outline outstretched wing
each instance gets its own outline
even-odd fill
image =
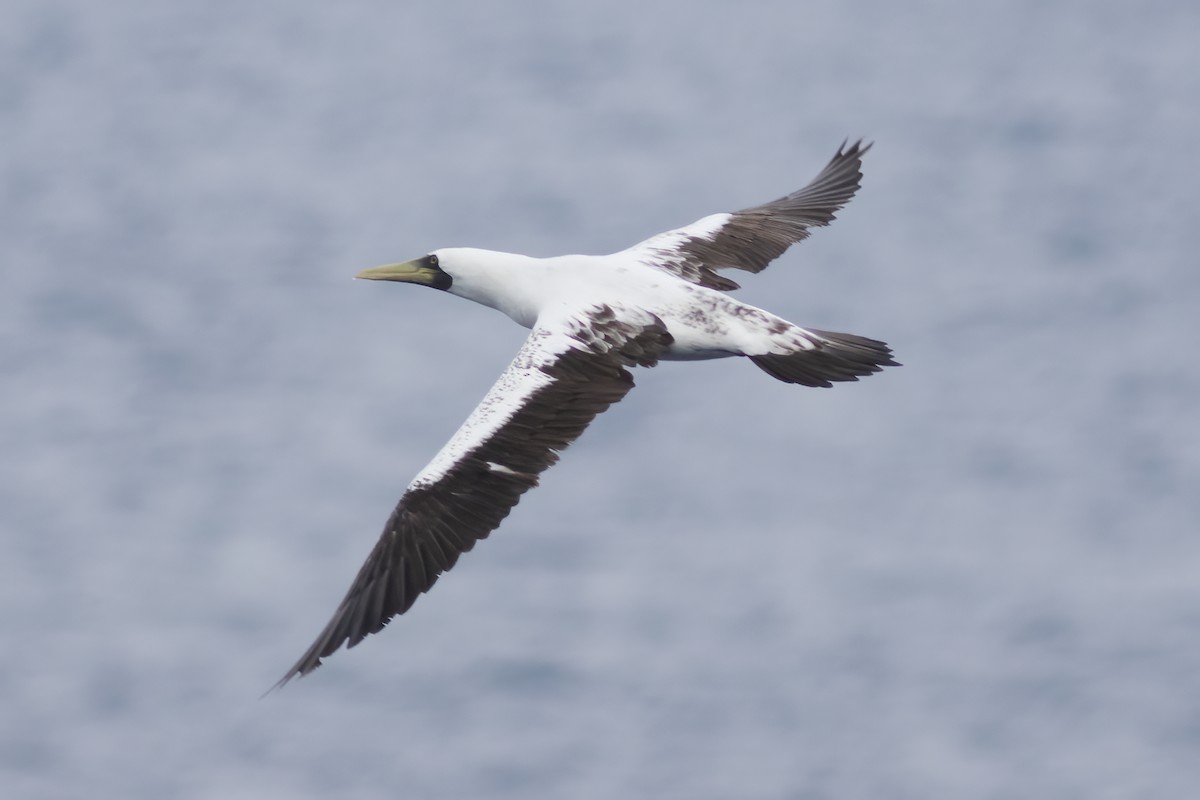
[[[411,483],[386,524],[383,533],[324,630],[276,686],[316,669],[324,658],[343,646],[352,647],[370,634],[380,631],[394,615],[405,613],[459,557],[496,528],[516,504],[523,493],[536,485],[540,473],[557,461],[559,452],[577,438],[595,416],[622,398],[634,385],[625,365],[651,366],[672,340],[661,320],[648,312],[600,305],[551,326],[536,326],[512,363],[451,440]]]
[[[828,225],[859,188],[861,179],[861,158],[872,146],[859,140],[847,148],[845,143],[816,178],[802,189],[773,201],[737,212],[709,215],[688,226],[653,236],[625,252],[638,254],[644,262],[696,284],[720,290],[737,289],[738,283],[718,274],[717,270],[735,268],[757,273],[794,244],[806,238],[813,227]]]

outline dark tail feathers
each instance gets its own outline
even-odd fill
[[[885,366],[900,366],[893,358],[887,343],[851,334],[805,329],[819,337],[816,348],[790,354],[749,356],[755,364],[773,377],[784,382],[816,387],[831,387],[833,382],[850,381],[880,371]]]

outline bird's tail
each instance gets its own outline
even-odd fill
[[[880,371],[885,366],[900,366],[892,357],[892,351],[885,342],[851,334],[805,329],[806,333],[811,334],[815,348],[782,355],[772,354],[749,356],[756,365],[776,379],[789,383],[818,387],[830,387],[832,382],[849,381]]]

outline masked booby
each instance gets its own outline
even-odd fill
[[[343,645],[351,648],[404,612],[470,549],[497,528],[521,497],[597,415],[624,397],[634,385],[628,366],[650,367],[660,360],[688,360],[743,356],[780,381],[818,387],[851,380],[897,365],[886,343],[859,336],[801,327],[726,294],[739,286],[718,271],[731,268],[757,273],[815,228],[829,224],[860,187],[862,155],[871,145],[845,144],[808,186],[771,202],[736,212],[714,214],[611,255],[544,258],[466,248],[439,249],[415,260],[365,270],[356,277],[425,285],[497,309],[532,331],[511,364],[457,432],[407,488],[330,622],[277,686],[313,670]]]

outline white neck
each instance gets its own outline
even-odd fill
[[[545,259],[537,259],[522,255],[470,248],[450,248],[436,251],[441,266],[453,279],[449,293],[501,311],[523,326],[532,327],[552,290]]]

